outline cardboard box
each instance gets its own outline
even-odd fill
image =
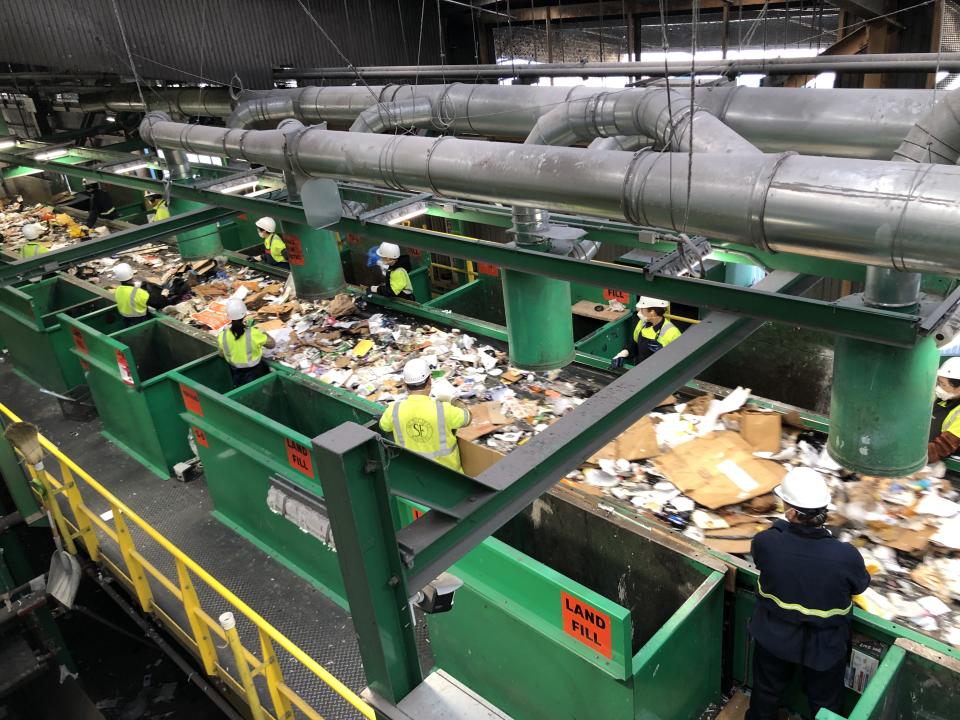
[[[487,446],[478,444],[458,437],[458,444],[464,473],[471,477],[476,477],[504,457],[501,453]]]
[[[598,464],[601,459],[614,460],[621,458],[631,461],[653,458],[660,455],[655,428],[652,420],[648,417],[643,417],[619,436],[588,458],[588,462]]]
[[[740,414],[740,434],[746,442],[752,446],[755,451],[777,453],[781,448],[781,439],[782,419],[780,414],[775,412],[749,409],[743,409]]]
[[[684,493],[700,504],[710,509],[714,509],[738,503],[770,492],[781,483],[787,471],[778,463],[753,457],[753,448],[738,434],[727,431],[719,431],[685,443],[654,459],[655,466]]]

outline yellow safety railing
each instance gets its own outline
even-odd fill
[[[54,477],[45,467],[39,470],[25,463],[39,498],[51,515],[67,551],[77,555],[79,540],[92,561],[101,563],[130,587],[143,611],[161,619],[173,633],[196,651],[208,676],[221,678],[248,702],[253,720],[293,720],[295,708],[312,720],[323,720],[322,716],[287,685],[274,646],[280,647],[369,720],[376,720],[373,708],[312,658],[75,463],[46,438],[39,435],[41,446],[57,460],[61,478]],[[242,644],[230,612],[216,620],[204,610],[194,587],[194,578],[199,578],[236,612],[250,621],[257,630],[260,647],[259,657]],[[147,560],[138,548],[130,531],[132,523],[172,557],[176,570],[176,578],[170,578]],[[153,601],[153,589],[147,577],[152,578],[182,604],[189,628],[183,627]],[[112,525],[85,504],[76,479],[106,500],[112,511]],[[220,664],[213,638],[214,634],[230,648],[237,668],[237,679]],[[123,568],[100,551],[97,528],[119,546]],[[264,678],[273,707],[273,715],[263,706],[254,683],[257,675]],[[59,494],[64,496],[73,517],[67,518],[56,498]],[[15,423],[21,419],[0,402],[0,412]]]

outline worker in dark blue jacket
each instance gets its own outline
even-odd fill
[[[786,520],[777,520],[773,527],[755,536],[752,545],[752,556],[759,572],[758,601],[749,627],[754,638],[752,695],[746,720],[776,720],[781,697],[799,666],[802,670],[802,683],[813,718],[822,707],[840,713],[846,663],[849,654],[853,603],[852,597],[866,591],[870,581],[862,556],[852,545],[839,541],[824,526],[831,494],[822,476],[810,468],[794,468],[775,491],[784,503]]]

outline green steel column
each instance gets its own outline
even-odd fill
[[[837,337],[835,348],[828,449],[831,456],[845,468],[870,475],[889,477],[903,477],[921,469],[927,463],[927,445],[939,353],[933,338],[926,338],[913,348],[897,348],[845,337]]]
[[[177,234],[178,248],[183,259],[188,260],[207,258],[220,254],[223,249],[217,223],[205,226]],[[171,215],[176,215],[206,207],[204,204],[179,198],[171,198],[170,203]]]
[[[386,456],[378,434],[353,422],[347,422],[313,439],[313,448],[317,466],[323,468],[320,479],[364,669],[370,689],[390,703],[398,703],[422,681],[407,587],[395,529],[399,524],[399,518],[385,478]]]
[[[335,233],[328,230],[312,228],[308,226],[284,222],[283,238],[286,244],[288,257],[298,297],[305,299],[329,298],[340,292],[346,287],[341,260]]]
[[[574,360],[575,352],[571,308],[570,282],[504,269],[501,274],[511,363],[519,368],[540,371],[563,367]]]

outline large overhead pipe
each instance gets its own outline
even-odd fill
[[[261,120],[274,124],[284,117],[293,117],[309,125],[325,121],[339,127],[349,127],[361,116],[372,127],[404,108],[411,127],[524,141],[542,116],[569,102],[604,96],[630,95],[633,99],[660,88],[613,91],[587,87],[551,87],[454,84],[422,85],[311,87],[246,94],[228,123],[230,127],[249,127]],[[806,89],[726,86],[696,88],[696,103],[764,152],[796,151],[804,154],[889,159],[915,124],[933,106],[934,92],[926,90]],[[281,109],[292,107],[292,115],[284,115]],[[419,112],[411,115],[407,108],[419,108]],[[426,100],[432,110],[426,115]]]
[[[229,117],[233,111],[234,102],[231,96],[229,88],[218,87],[208,88],[192,88],[163,89],[143,88],[143,96],[135,89],[113,91],[97,96],[84,96],[80,101],[78,107],[82,112],[133,112],[160,111],[171,115],[217,117]]]
[[[277,131],[244,131],[168,122],[152,114],[141,123],[141,137],[151,145],[227,156],[281,169],[288,166],[302,175],[369,183],[399,189],[626,220],[639,225],[681,229],[715,238],[751,243],[765,249],[921,272],[960,275],[960,246],[956,242],[956,229],[960,224],[960,167],[790,155],[694,153],[691,164],[690,206],[687,210],[687,154],[644,152],[632,153],[413,136],[338,132],[309,127],[290,138],[287,154],[283,135]]]
[[[637,62],[497,64],[475,65],[431,65],[409,66],[295,68],[275,71],[273,77],[278,80],[389,80],[421,78],[470,79],[564,77],[599,77],[646,76],[651,77],[688,76],[691,72],[691,61],[683,60],[665,63],[660,61]],[[864,73],[960,71],[960,52],[947,53],[900,53],[857,55],[825,55],[802,58],[781,58],[693,61],[693,69],[698,75],[717,74],[731,77],[741,74],[766,74],[770,75],[811,74],[827,72]]]

